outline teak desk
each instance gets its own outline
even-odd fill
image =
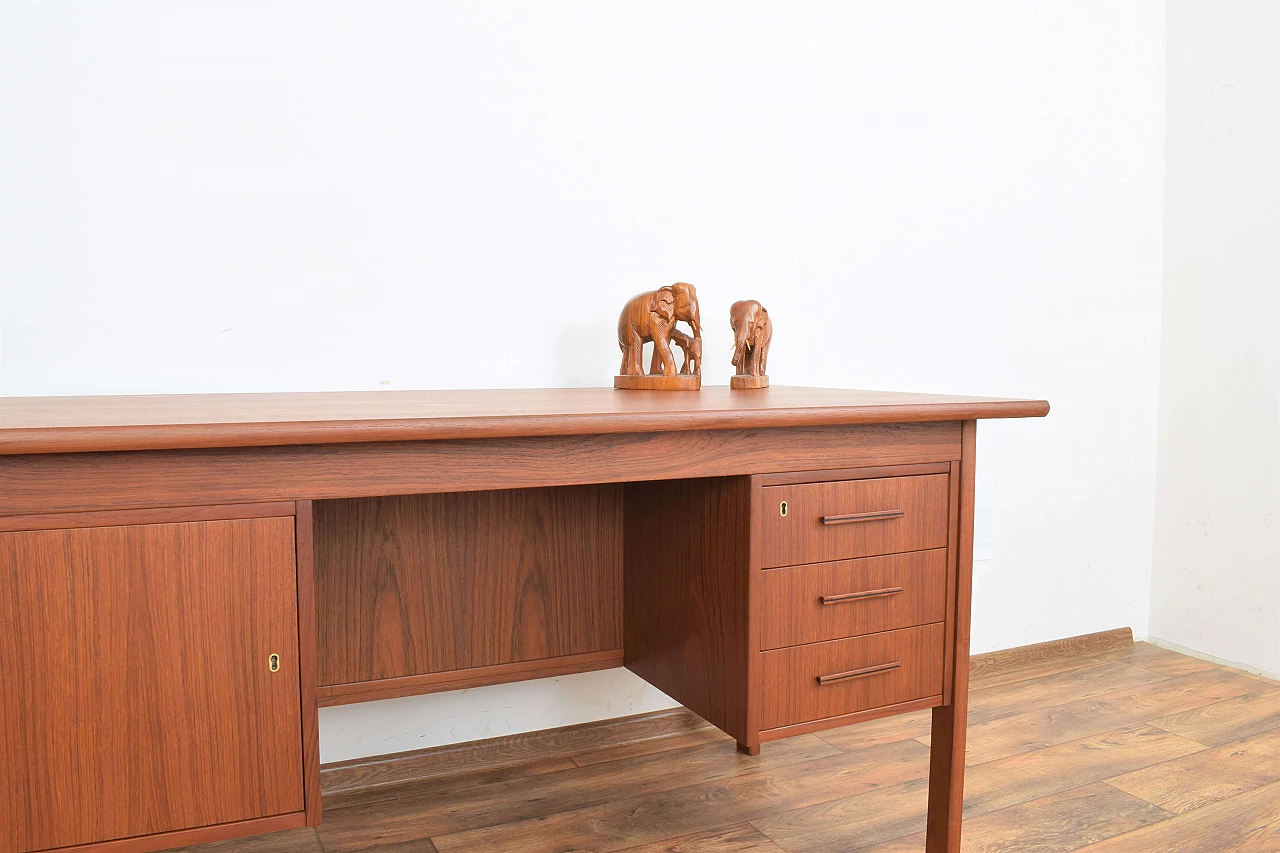
[[[320,822],[317,707],[624,665],[738,740],[749,755],[776,738],[917,709],[934,708],[927,850],[959,851],[966,715],[976,418],[1044,416],[1047,402],[776,387],[758,391],[644,392],[607,389],[0,399],[0,853],[76,848],[133,853]]]

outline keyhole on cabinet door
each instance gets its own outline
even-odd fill
[[[274,673],[280,670],[280,656],[274,653],[269,656],[269,670]]]
[[[785,517],[788,515],[788,505],[787,501],[782,501],[779,508],[780,516]]]

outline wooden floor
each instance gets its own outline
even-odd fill
[[[619,851],[657,853],[922,851],[926,800],[928,711],[766,744],[759,758],[741,756],[732,741],[682,710],[634,723],[654,729],[649,740],[566,742],[542,751],[504,747],[482,767],[376,790],[341,791],[351,777],[333,779],[339,790],[327,789],[324,826],[196,848],[203,853],[333,853],[380,848],[370,853],[450,853],[454,851]],[[1280,684],[1141,643],[1104,652],[977,672],[972,689],[964,834],[966,851],[1088,851],[1092,853],[1215,853],[1280,851]],[[448,753],[435,760],[447,768]]]

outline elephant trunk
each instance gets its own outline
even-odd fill
[[[744,363],[747,340],[750,324],[744,320],[735,330],[735,338],[734,355],[731,362],[741,370]]]

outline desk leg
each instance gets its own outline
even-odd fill
[[[933,709],[932,721],[926,853],[960,853],[963,806],[969,671],[975,471],[976,421],[964,421],[962,432],[962,450],[959,468],[959,523],[956,562],[954,662],[951,702]]]
[[[926,853],[959,853],[960,849],[964,782],[967,702],[933,708]]]

